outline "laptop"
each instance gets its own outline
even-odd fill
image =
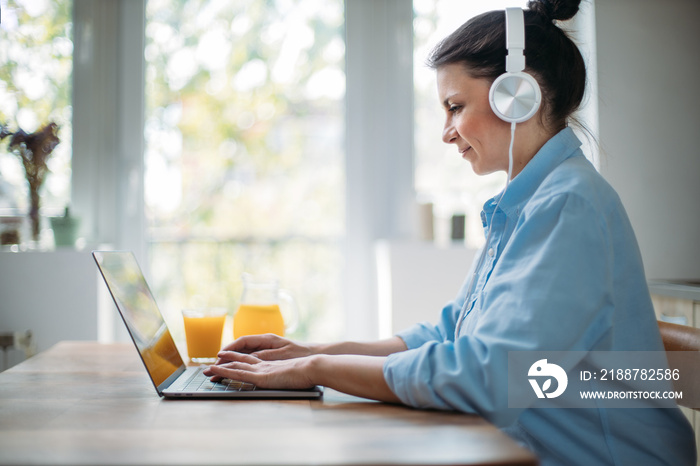
[[[221,382],[213,382],[202,373],[206,366],[187,366],[180,355],[173,339],[133,253],[129,251],[93,251],[93,256],[122,318],[158,394],[167,398],[217,398],[234,399],[257,398],[300,398],[311,399],[321,397],[323,392],[319,386],[303,390],[283,390],[261,389],[252,384],[225,379]]]

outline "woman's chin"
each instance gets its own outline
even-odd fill
[[[489,168],[484,167],[479,164],[474,162],[470,162],[472,169],[475,174],[479,176],[483,176],[491,174],[501,170],[497,169]]]
[[[490,173],[492,171],[486,170],[485,170],[483,166],[476,161],[469,161],[470,164],[472,169],[475,174],[480,176],[485,175]]]

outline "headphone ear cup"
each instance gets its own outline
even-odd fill
[[[520,123],[528,120],[536,113],[539,108],[541,100],[541,94],[539,86],[536,80],[529,74],[522,72],[515,73],[506,73],[498,77],[493,83],[489,92],[489,99],[491,107],[495,114],[501,119],[510,123]]]

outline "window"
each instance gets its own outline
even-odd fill
[[[61,142],[53,152],[48,164],[51,172],[47,178],[42,191],[42,210],[45,215],[59,214],[70,200],[71,156],[71,80],[73,47],[72,38],[71,0],[28,0],[2,1],[2,19],[0,25],[0,124],[5,124],[11,132],[20,128],[30,134],[50,122],[56,122],[60,127],[59,135]],[[5,215],[26,215],[28,208],[28,189],[23,167],[19,159],[7,151],[8,139],[4,139],[0,151],[0,207]]]
[[[150,265],[154,291],[175,333],[182,327],[179,311],[182,306],[223,305],[233,313],[240,297],[242,272],[275,277],[296,296],[301,309],[301,325],[292,337],[318,340],[336,339],[340,332],[342,255],[340,248],[344,233],[343,114],[345,87],[343,25],[343,3],[338,0],[264,0],[196,1],[154,0],[147,3],[146,42],[146,117],[145,192],[148,226]]]

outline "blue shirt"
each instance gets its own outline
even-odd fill
[[[662,345],[635,236],[619,197],[580,151],[581,142],[568,127],[549,140],[508,186],[496,211],[499,195],[485,203],[482,215],[485,230],[492,229],[484,257],[469,291],[468,287],[477,259],[456,299],[443,308],[437,325],[419,324],[398,334],[410,349],[387,357],[384,367],[385,381],[402,402],[413,407],[463,411],[482,415],[540,456],[542,464],[695,465],[695,439],[690,425],[678,408],[607,409],[603,408],[509,408],[505,392],[509,351],[664,351]],[[456,322],[464,306],[466,313],[457,340],[455,336]]]

